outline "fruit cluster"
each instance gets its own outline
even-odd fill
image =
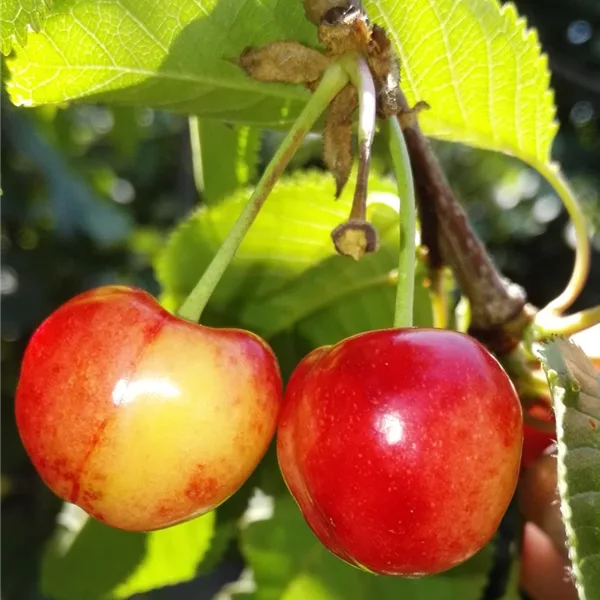
[[[511,381],[497,361],[473,338],[448,330],[406,328],[367,332],[310,353],[296,368],[284,394],[277,360],[267,344],[251,332],[231,329],[212,329],[169,314],[145,291],[112,285],[78,295],[49,316],[32,337],[25,355],[16,397],[16,417],[23,443],[41,477],[58,496],[78,505],[98,520],[122,529],[144,531],[168,527],[212,510],[240,488],[260,461],[278,428],[277,451],[282,474],[313,532],[333,553],[351,564],[376,573],[416,576],[440,572],[469,558],[491,539],[512,497],[518,477],[523,434],[521,405]]]

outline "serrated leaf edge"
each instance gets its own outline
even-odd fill
[[[30,15],[29,21],[23,29],[15,27],[13,33],[9,34],[6,38],[0,40],[0,53],[5,56],[8,56],[16,46],[23,48],[27,42],[28,33],[33,32],[37,33],[41,31],[43,25],[46,17],[53,4],[53,0],[43,0],[38,8],[28,12]],[[24,10],[21,6],[19,12]]]
[[[573,523],[573,512],[571,506],[572,500],[583,493],[571,495],[569,490],[568,471],[566,464],[567,454],[571,450],[564,441],[565,435],[564,426],[568,408],[577,412],[577,408],[569,406],[565,401],[566,397],[569,393],[579,394],[579,385],[566,365],[561,354],[559,356],[564,368],[561,373],[549,365],[548,350],[555,343],[566,342],[582,350],[571,342],[559,337],[544,345],[539,355],[541,363],[545,371],[552,394],[557,434],[557,460],[558,488],[560,499],[560,510],[568,541],[567,546],[572,571],[580,600],[598,600],[587,595],[587,591],[584,586],[584,578],[580,566],[581,562],[591,556],[600,556],[600,550],[581,559],[578,553],[576,541],[577,537]],[[568,390],[559,382],[561,375],[577,385]]]

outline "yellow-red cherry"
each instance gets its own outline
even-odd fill
[[[138,288],[107,286],[83,293],[61,306],[42,323],[30,340],[23,360],[16,398],[17,425],[26,450],[43,480],[59,497],[76,504],[100,521],[125,530],[146,531],[173,525],[210,511],[229,497],[244,483],[264,454],[274,434],[282,396],[282,385],[277,360],[268,345],[255,334],[235,329],[212,329],[177,317],[164,310],[152,296]]]

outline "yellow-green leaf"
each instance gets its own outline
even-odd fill
[[[46,550],[42,563],[41,584],[45,595],[56,600],[90,600],[127,598],[135,594],[193,579],[203,558],[211,546],[215,522],[215,511],[186,523],[158,531],[146,533],[136,533],[117,530],[90,518],[75,506],[66,504],[61,514],[60,523]]]
[[[25,44],[27,37],[28,28],[38,31],[45,16],[48,6],[52,4],[52,0],[3,0],[0,15],[0,50],[2,54],[8,54],[11,50],[15,39],[20,46]]]
[[[378,252],[368,255],[358,262],[336,254],[330,235],[332,230],[348,217],[352,200],[352,191],[349,185],[338,201],[334,200],[334,183],[329,173],[303,172],[280,180],[273,190],[216,289],[208,305],[210,311],[228,314],[228,325],[241,325],[270,340],[277,335],[295,328],[313,347],[333,343],[361,331],[390,327],[393,322],[395,299],[395,270],[398,264],[399,238],[398,200],[394,183],[372,173],[369,181],[368,216],[379,231],[381,246]],[[163,289],[163,305],[176,310],[193,287],[221,244],[250,195],[250,190],[241,190],[215,204],[201,209],[177,227],[156,263],[157,277]],[[419,268],[416,275],[415,325],[431,326],[431,306],[428,292],[424,285],[424,269]]]
[[[145,105],[198,114],[199,118],[216,118],[264,126],[286,126],[297,116],[309,93],[302,86],[261,83],[249,78],[233,63],[245,47],[261,45],[277,39],[293,39],[316,46],[315,27],[305,19],[301,1],[254,0],[124,0],[114,3],[100,3],[87,0],[56,0],[42,32],[30,35],[27,43],[10,62],[11,80],[8,85],[13,102],[27,106],[78,99]],[[432,136],[512,153],[533,164],[547,162],[556,127],[546,58],[542,55],[536,33],[528,30],[511,3],[500,7],[498,0],[366,0],[365,6],[371,20],[387,28],[402,61],[402,85],[411,101],[426,100],[433,108],[420,116],[424,131]]]
[[[529,162],[546,162],[549,158],[551,144],[557,129],[553,94],[549,88],[550,74],[535,31],[527,30],[525,20],[519,17],[513,4],[508,3],[501,7],[497,0],[417,0],[409,2],[371,0],[366,2],[367,10],[374,20],[387,28],[402,62],[402,86],[410,101],[426,100],[432,109],[421,113],[419,119],[425,132],[436,137],[515,154]]]

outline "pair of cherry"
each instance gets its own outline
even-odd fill
[[[260,461],[277,430],[279,468],[313,532],[334,554],[356,566],[377,573],[417,576],[441,572],[468,559],[492,538],[516,488],[523,436],[521,406],[514,387],[498,362],[474,339],[454,331],[410,328],[368,332],[311,352],[296,368],[283,395],[278,362],[268,345],[253,333],[231,329],[212,329],[169,314],[147,293],[132,288],[112,286],[83,293],[59,308],[37,329],[26,351],[16,398],[17,423],[24,445],[42,478],[55,493],[110,525],[128,530],[147,531],[179,523],[214,509],[240,487]]]

